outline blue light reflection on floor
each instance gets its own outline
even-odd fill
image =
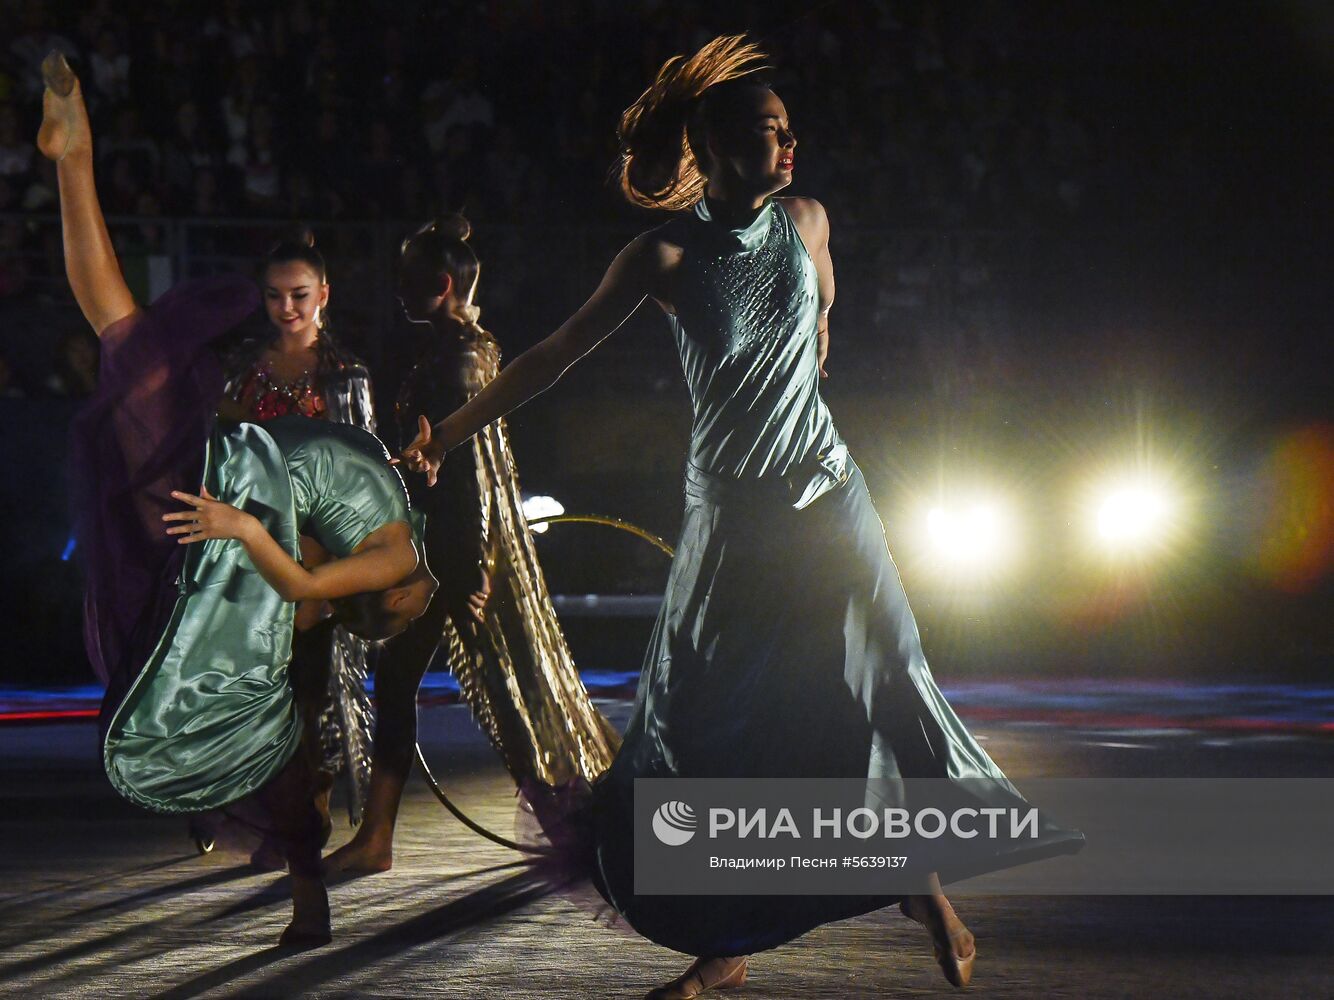
[[[945,695],[965,715],[971,710],[1004,710],[1016,717],[1028,711],[1037,716],[1052,712],[1152,715],[1165,724],[1178,720],[1238,717],[1299,725],[1325,725],[1334,719],[1334,687],[1321,685],[1275,684],[1193,684],[1174,682],[1079,680],[1039,681],[971,682],[945,686]],[[39,689],[0,686],[0,712],[45,711],[98,708],[103,692],[99,684],[73,687]],[[625,697],[633,693],[639,672],[589,670],[580,675],[594,697]],[[421,691],[427,699],[456,696],[459,684],[446,672],[431,672],[423,680]]]

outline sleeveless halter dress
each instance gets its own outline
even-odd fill
[[[209,347],[258,305],[256,288],[246,279],[228,277],[178,285],[147,309],[120,321],[103,333],[100,388],[72,425],[77,535],[86,575],[85,637],[90,659],[108,686],[102,714],[104,764],[115,788],[129,800],[161,812],[194,812],[221,807],[256,791],[278,773],[296,751],[301,731],[287,675],[294,609],[261,578],[236,540],[213,540],[184,547],[165,534],[161,514],[182,508],[169,492],[205,484],[213,495],[255,515],[294,558],[299,556],[298,534],[311,534],[336,556],[348,555],[371,531],[395,521],[413,522],[405,488],[378,438],[357,428],[289,416],[262,425],[214,421],[223,386],[221,365]]]
[[[683,251],[670,322],[692,398],[694,421],[686,474],[684,520],[660,613],[645,658],[632,717],[612,769],[593,787],[594,884],[637,931],[660,944],[695,956],[738,955],[775,947],[823,923],[869,911],[894,901],[885,897],[819,896],[636,896],[633,890],[632,792],[635,778],[945,778],[987,805],[1028,806],[950,708],[929,671],[913,616],[862,475],[851,459],[818,392],[817,273],[792,219],[779,201],[769,200],[745,228],[730,230],[713,219],[705,201],[659,230]],[[1026,852],[979,853],[940,875],[947,880],[1080,849],[1084,837],[1041,818],[1041,835]]]

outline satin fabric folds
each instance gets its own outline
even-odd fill
[[[783,202],[770,200],[740,229],[720,225],[706,200],[658,230],[683,251],[670,324],[693,401],[694,421],[687,465],[683,527],[621,750],[608,773],[592,787],[593,878],[601,893],[638,932],[664,946],[699,956],[735,956],[775,947],[821,924],[885,906],[893,898],[841,896],[641,896],[634,894],[633,789],[637,778],[787,778],[885,780],[891,799],[913,802],[907,779],[938,779],[948,799],[964,804],[1028,808],[1026,802],[965,728],[941,694],[928,667],[915,621],[861,472],[849,455],[819,394],[817,271]],[[1084,837],[1042,818],[1032,843],[968,841],[961,854],[930,859],[944,881],[1079,849]]]
[[[256,790],[277,774],[297,749],[301,733],[287,676],[295,605],[282,599],[253,569],[243,547],[235,540],[211,540],[189,546],[171,617],[157,645],[110,722],[103,747],[105,769],[115,789],[129,800],[159,812],[197,812],[226,805]],[[293,490],[285,456],[271,436],[257,424],[239,424],[217,430],[210,441],[205,482],[212,494],[254,515],[294,559],[300,555]]]
[[[594,786],[595,885],[637,931],[665,947],[700,956],[747,954],[778,946],[821,924],[884,907],[895,898],[850,896],[710,897],[636,896],[633,890],[632,790],[636,778],[843,778],[948,780],[960,804],[1028,809],[1028,804],[963,725],[937,687],[923,654],[918,630],[860,470],[851,464],[845,477],[804,509],[793,508],[787,488],[724,482],[693,469],[687,474],[685,516],[679,545],[620,753],[608,774]],[[972,841],[964,854],[941,858],[937,867],[944,882],[1081,849],[1084,837],[1040,815],[1039,836],[1029,843]]]
[[[301,733],[288,676],[294,609],[259,576],[239,542],[214,539],[185,547],[166,534],[161,514],[186,509],[169,494],[206,485],[213,495],[256,516],[291,556],[299,557],[298,531],[312,535],[336,556],[347,555],[370,532],[391,521],[411,521],[405,490],[379,440],[357,428],[286,417],[263,425],[216,422],[215,412],[224,387],[221,367],[210,346],[259,304],[253,282],[230,276],[179,284],[151,306],[114,324],[102,333],[99,391],[76,418],[71,430],[77,547],[85,572],[85,638],[90,660],[107,685],[101,717],[104,765],[113,784],[127,799],[159,812],[195,812],[224,806],[259,789],[283,767],[297,749]]]

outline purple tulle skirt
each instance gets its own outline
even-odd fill
[[[102,335],[98,390],[77,415],[71,426],[72,496],[77,547],[85,573],[85,645],[94,670],[107,685],[106,706],[118,703],[160,637],[173,605],[184,548],[164,533],[161,515],[181,506],[169,496],[172,490],[196,491],[202,479],[205,450],[223,388],[222,366],[209,346],[253,311],[260,304],[255,283],[237,274],[186,282],[171,289],[149,307],[114,323]]]

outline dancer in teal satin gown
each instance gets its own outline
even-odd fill
[[[747,953],[777,946],[819,924],[895,902],[891,898],[637,896],[633,890],[632,793],[636,778],[783,777],[941,780],[967,802],[1027,805],[950,709],[927,668],[917,629],[867,489],[819,396],[834,288],[826,212],[813,199],[772,197],[792,181],[797,144],[782,100],[752,75],[765,57],[740,37],[717,38],[690,59],[673,58],[621,120],[622,192],[637,205],[686,213],[632,241],[614,260],[594,295],[556,332],[516,359],[474,399],[432,427],[423,420],[418,438],[404,451],[405,462],[432,475],[446,451],[551,385],[649,297],[661,306],[675,335],[694,410],[682,531],[624,743],[611,769],[593,788],[591,861],[594,884],[636,930],[659,943],[700,957],[683,976],[650,994],[655,999],[689,997],[746,982]],[[900,900],[904,913],[927,925],[941,970],[953,985],[967,985],[975,956],[973,937],[955,914],[933,873],[922,873],[919,893]],[[981,843],[939,873],[955,878],[1080,848],[1082,836],[1044,819],[1028,851]]]
[[[81,310],[100,339],[100,385],[70,428],[76,534],[86,576],[85,637],[90,660],[108,686],[102,714],[105,768],[118,791],[143,806],[170,813],[222,807],[253,793],[268,811],[292,873],[293,919],[280,940],[287,945],[315,945],[330,940],[328,900],[319,872],[320,818],[314,803],[313,763],[301,746],[301,728],[287,676],[295,601],[330,600],[351,630],[372,639],[394,634],[425,609],[435,585],[418,553],[406,492],[380,441],[360,429],[292,418],[268,424],[214,424],[224,380],[212,343],[259,305],[254,283],[238,276],[183,283],[141,310],[126,287],[102,217],[93,178],[92,138],[78,82],[58,52],[43,63],[47,86],[38,148],[57,165],[67,277]],[[301,532],[313,537],[324,553],[302,561]]]
[[[296,604],[257,571],[247,544],[216,536],[190,548],[180,573],[176,603],[167,627],[110,721],[104,743],[104,761],[114,787],[129,800],[159,812],[196,812],[225,806],[256,790],[277,774],[295,752],[302,734],[287,675]],[[356,428],[289,415],[264,423],[222,423],[210,438],[203,486],[219,503],[249,512],[293,560],[301,558],[300,534],[314,538],[333,560],[347,558],[380,529],[411,522],[405,487],[377,438]],[[418,594],[428,585],[419,573],[411,589]],[[193,520],[170,531],[191,532],[200,522]],[[167,518],[193,518],[200,507]]]

